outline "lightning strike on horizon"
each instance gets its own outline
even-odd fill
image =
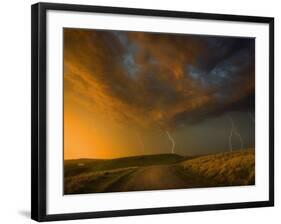
[[[248,112],[250,119],[250,121],[251,119],[253,123],[255,126],[255,117],[253,116],[251,112]],[[249,146],[252,147],[253,147],[253,143],[250,142]],[[251,128],[250,130],[250,135],[251,133]]]
[[[143,141],[139,133],[137,131],[137,134],[136,134],[139,142],[144,152],[145,149],[145,146]]]
[[[175,143],[174,139],[172,137],[168,131],[166,131],[166,133],[169,139],[172,143],[172,148],[171,153],[173,154],[174,153]]]
[[[233,126],[232,126],[229,137],[229,144],[230,152],[232,152],[232,140],[231,142],[232,138],[233,130]]]
[[[255,119],[250,111],[249,113],[248,111],[251,121],[252,119],[253,123],[255,123]]]
[[[243,148],[243,140],[241,135],[238,131],[231,116],[229,116],[229,117],[231,124],[231,129],[229,137],[229,146],[231,153],[233,149],[232,141],[233,133],[239,138],[241,146],[241,151]]]

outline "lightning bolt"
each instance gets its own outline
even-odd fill
[[[173,154],[174,153],[175,143],[174,139],[172,137],[168,131],[166,131],[166,133],[168,137],[172,144],[172,148],[171,153]]]
[[[255,125],[255,117],[253,116],[251,112],[248,112],[250,118],[254,125]],[[253,146],[251,142],[250,140],[249,146],[251,147],[251,144],[253,148]],[[251,132],[251,129],[250,130]]]
[[[253,123],[255,123],[255,119],[250,111],[249,113],[248,111],[251,121],[252,119]]]
[[[137,131],[137,134],[136,134],[139,142],[144,152],[145,149],[145,146],[143,141],[139,133]]]
[[[229,137],[229,147],[231,153],[232,151],[232,142],[233,128],[233,124],[231,127],[231,129]],[[232,124],[232,122],[230,123]],[[231,121],[232,121],[232,120],[231,119]]]
[[[239,138],[241,146],[241,151],[243,148],[243,140],[241,135],[238,131],[231,116],[229,116],[229,117],[231,124],[231,129],[229,137],[229,146],[231,153],[233,149],[232,143],[232,139],[234,133],[238,138]]]

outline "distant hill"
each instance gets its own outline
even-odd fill
[[[64,173],[65,177],[76,175],[80,173],[83,173],[96,171],[109,170],[121,168],[134,167],[154,165],[169,164],[177,163],[181,161],[185,160],[192,157],[186,157],[175,154],[158,154],[154,155],[145,155],[139,156],[125,157],[113,159],[86,159],[64,160]]]

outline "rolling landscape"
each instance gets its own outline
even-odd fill
[[[255,154],[253,149],[238,151],[193,157],[186,157],[175,154],[168,154],[148,155],[129,157],[114,159],[82,159],[66,160],[64,167],[64,194],[93,193],[134,191],[145,190],[156,190],[171,189],[190,188],[207,187],[253,185],[255,184]]]

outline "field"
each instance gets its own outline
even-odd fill
[[[229,186],[255,185],[255,153],[253,149],[247,150],[193,157],[186,157],[175,154],[170,154],[148,155],[105,160],[97,159],[88,159],[68,160],[64,161],[64,194],[70,194],[92,193],[105,192],[122,192],[127,191],[152,190],[189,188],[204,187]]]

